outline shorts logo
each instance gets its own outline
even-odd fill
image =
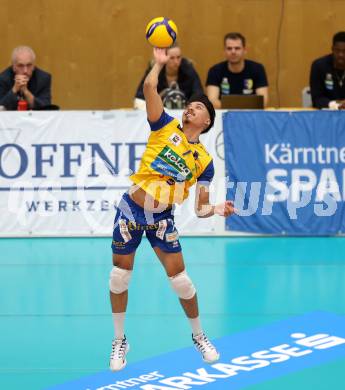
[[[167,233],[166,236],[166,242],[173,242],[178,240],[179,238],[178,232],[176,231],[175,231],[171,233]]]
[[[119,222],[120,233],[125,243],[126,243],[132,239],[132,237],[128,230],[128,227],[126,223],[126,220],[122,219],[120,219]]]
[[[170,141],[176,146],[177,146],[181,143],[182,139],[182,137],[175,133],[173,133],[169,138]]]
[[[158,223],[158,228],[156,232],[156,237],[157,237],[162,240],[163,240],[164,236],[165,233],[168,225],[168,220],[160,220]]]
[[[172,245],[173,247],[174,248],[178,248],[179,246],[179,241],[174,241]]]
[[[113,240],[112,242],[114,246],[118,249],[122,249],[125,248],[125,244],[124,242],[116,241]]]
[[[127,223],[128,229],[130,231],[143,231],[154,230],[158,228],[159,226],[159,224],[157,223],[153,224],[149,224],[145,225],[137,223],[132,221],[128,221],[128,225]]]

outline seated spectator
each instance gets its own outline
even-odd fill
[[[40,69],[35,66],[35,53],[30,47],[24,46],[19,46],[13,50],[12,57],[12,65],[3,71],[0,75],[0,105],[5,107],[6,110],[17,110],[18,102],[20,99],[26,100],[28,109],[43,109],[51,105],[51,75]]]
[[[184,108],[187,101],[196,93],[202,92],[203,90],[200,79],[191,62],[185,58],[182,57],[181,50],[178,44],[175,41],[175,44],[167,50],[169,57],[167,64],[163,68],[159,75],[158,85],[157,89],[162,98],[164,106],[167,108],[177,109]],[[134,103],[134,108],[145,109],[145,103],[143,91],[143,84],[146,76],[149,72],[152,66],[151,63],[145,73],[136,92]]]
[[[251,95],[254,94],[264,96],[264,105],[267,106],[268,102],[268,84],[265,70],[262,64],[249,60],[245,59],[246,52],[246,41],[244,36],[239,33],[228,33],[224,38],[224,48],[226,60],[211,67],[209,70],[206,83],[206,88],[208,97],[213,104],[215,108],[221,108],[221,96],[230,94],[241,95]]]
[[[310,74],[310,87],[313,107],[318,108],[345,109],[345,32],[343,31],[333,35],[332,53],[317,59],[312,63]]]

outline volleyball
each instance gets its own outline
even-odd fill
[[[171,20],[167,18],[163,17],[158,17],[151,20],[148,24],[146,28],[146,38],[151,45],[155,47],[162,48],[167,48],[171,46],[175,42],[176,38],[178,32],[176,24]]]

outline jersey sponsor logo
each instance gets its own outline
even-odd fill
[[[193,176],[191,169],[187,165],[184,159],[182,158],[168,146],[165,146],[163,150],[159,153],[156,159],[151,163],[151,167],[158,172],[171,177],[179,182],[191,180]]]
[[[183,138],[179,135],[175,133],[173,133],[169,138],[170,141],[176,146],[177,146],[181,143],[182,139]]]

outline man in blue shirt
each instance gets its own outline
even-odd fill
[[[230,94],[243,95],[262,95],[264,98],[264,105],[267,106],[268,100],[268,84],[265,70],[262,64],[250,60],[244,59],[247,52],[246,47],[246,41],[244,36],[239,33],[228,33],[224,38],[224,46],[226,61],[216,64],[209,69],[206,83],[207,95],[210,100],[213,104],[215,108],[221,108],[221,96]]]

